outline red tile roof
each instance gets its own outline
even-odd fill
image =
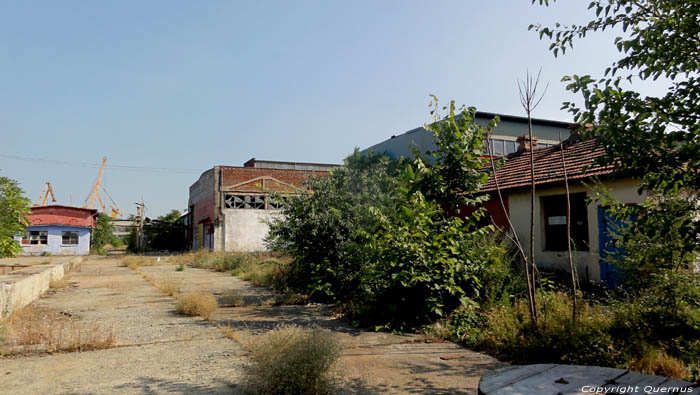
[[[50,225],[60,225],[82,227],[95,227],[95,216],[98,210],[66,206],[54,205],[52,206],[46,206],[32,207],[31,212],[28,217],[31,226]]]
[[[613,165],[600,166],[595,160],[605,154],[604,148],[595,146],[597,140],[593,139],[572,144],[564,144],[564,155],[567,167],[567,175],[570,180],[580,179],[599,175],[610,174],[613,170]],[[509,155],[503,165],[497,169],[496,174],[501,190],[529,186],[531,182],[530,169],[530,151],[526,151]],[[564,181],[564,176],[560,146],[557,145],[543,149],[534,150],[535,184],[537,185]],[[479,190],[483,192],[496,191],[495,179],[492,174],[487,183]]]

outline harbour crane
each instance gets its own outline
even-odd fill
[[[46,182],[34,206],[46,206],[47,204],[49,195],[51,196],[53,204],[54,202],[55,204],[56,200],[51,184],[49,183],[51,182]]]
[[[95,208],[95,203],[98,202],[103,212],[107,213],[105,205],[99,193],[101,188],[107,196],[111,200],[112,204],[110,207],[110,218],[116,218],[119,214],[119,210],[116,206],[116,204],[107,191],[101,183],[102,178],[107,158],[103,157],[101,166],[98,175],[97,179],[95,183],[91,189],[89,194],[85,200],[86,204],[82,207],[91,209]]]

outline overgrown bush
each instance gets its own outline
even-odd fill
[[[388,207],[391,194],[395,193],[397,180],[394,176],[397,171],[397,163],[380,155],[371,154],[364,156],[357,151],[345,160],[346,166],[332,171],[328,177],[307,178],[306,187],[314,193],[296,195],[287,199],[282,211],[283,215],[271,222],[267,241],[272,250],[287,252],[294,259],[287,267],[287,285],[297,292],[309,295],[320,301],[333,302],[344,302],[355,293],[367,268],[367,259],[360,247],[362,238],[358,232],[368,229],[375,223],[375,216],[369,209]]]
[[[491,236],[494,227],[481,224],[485,211],[477,207],[488,198],[478,194],[479,187],[487,181],[488,169],[482,155],[484,137],[496,120],[485,128],[474,123],[475,109],[462,108],[457,116],[454,103],[450,103],[448,116],[440,120],[436,100],[434,107],[435,122],[427,127],[432,131],[438,149],[434,152],[418,153],[413,161],[396,161],[371,153],[364,156],[356,152],[346,160],[346,167],[332,171],[328,177],[311,179],[306,186],[314,192],[290,198],[283,209],[284,215],[272,222],[268,242],[271,247],[288,252],[294,258],[288,268],[287,285],[293,292],[306,294],[317,300],[343,303],[348,312],[365,324],[371,324],[378,328],[409,329],[448,315],[456,308],[492,298],[503,293],[505,272],[500,269],[505,252],[502,242]],[[482,277],[498,278],[499,284],[492,288],[483,286]],[[459,217],[449,213],[460,213]]]
[[[604,366],[631,369],[646,373],[697,381],[700,358],[700,322],[691,310],[671,314],[661,306],[652,308],[637,300],[618,301],[610,305],[602,305],[587,301],[579,301],[576,325],[571,322],[572,299],[567,293],[556,291],[539,291],[537,296],[539,321],[536,327],[530,322],[527,301],[523,298],[517,299],[514,303],[497,305],[485,311],[468,308],[459,309],[452,317],[450,336],[473,348],[516,363],[526,364],[539,363],[559,363]]]
[[[426,200],[420,192],[414,192],[397,198],[394,208],[386,214],[374,211],[377,218],[376,226],[367,233],[364,245],[369,267],[362,279],[358,314],[371,322],[385,323],[394,328],[410,328],[446,315],[458,307],[472,304],[481,297],[482,286],[481,279],[487,267],[500,264],[499,260],[504,254],[504,250],[499,242],[488,242],[492,227],[478,227],[476,223],[482,213],[478,210],[471,216],[464,219],[447,215],[437,203]]]
[[[304,394],[315,395],[336,393],[337,389],[336,382],[333,372],[333,367],[340,355],[342,345],[333,333],[317,328],[304,328],[294,325],[279,327],[255,339],[249,344],[250,356],[250,362],[245,371],[245,382],[250,392],[257,394]]]

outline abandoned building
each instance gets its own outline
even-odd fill
[[[485,127],[497,114],[501,120],[492,132],[491,152],[497,156],[512,154],[518,150],[517,137],[527,132],[528,124],[528,118],[510,115],[503,115],[486,112],[476,112],[474,121],[478,124]],[[401,134],[393,136],[386,140],[371,146],[360,152],[365,153],[372,151],[378,154],[386,154],[393,158],[406,157],[413,158],[413,147],[422,153],[428,150],[433,150],[437,148],[433,140],[432,133],[423,127],[419,127]],[[560,135],[562,140],[569,137],[571,123],[553,120],[532,118],[533,135],[538,137],[538,148],[542,149],[559,144]]]
[[[58,205],[32,207],[28,218],[29,224],[26,228],[24,235],[16,236],[16,240],[22,245],[23,255],[41,255],[45,254],[58,255],[87,255],[90,250],[91,231],[94,227],[98,210]]]
[[[193,250],[205,249],[217,251],[233,251],[244,252],[265,250],[264,240],[268,232],[268,226],[266,222],[279,212],[280,203],[273,198],[271,194],[292,195],[305,192],[304,181],[309,177],[326,176],[329,170],[340,165],[328,164],[273,161],[259,160],[252,158],[241,167],[229,166],[216,166],[204,172],[189,189],[188,211],[190,218],[189,242]]]
[[[566,201],[563,166],[559,139],[563,139],[564,151],[570,188],[571,208],[571,237],[576,249],[575,256],[579,277],[582,281],[601,282],[614,286],[617,281],[617,270],[606,261],[605,257],[610,253],[611,229],[613,221],[606,213],[605,208],[594,202],[588,203],[594,178],[598,180],[611,192],[612,196],[624,203],[635,204],[643,201],[646,197],[637,193],[639,181],[631,178],[611,179],[612,167],[600,167],[595,160],[604,154],[604,148],[595,147],[595,140],[583,141],[570,131],[577,125],[566,122],[543,119],[532,119],[533,141],[531,145],[527,136],[528,118],[499,114],[501,121],[493,131],[491,151],[495,157],[503,157],[504,163],[482,188],[481,192],[490,194],[492,198],[483,205],[488,213],[488,221],[505,230],[517,235],[525,250],[529,250],[530,190],[530,149],[534,149],[536,194],[535,215],[535,259],[538,267],[547,270],[569,270],[568,251],[566,232]],[[431,132],[421,126],[367,148],[361,152],[383,153],[395,158],[402,157],[413,158],[413,147],[420,152],[436,149]],[[477,112],[474,119],[477,124],[484,126],[497,114]],[[503,204],[498,198],[495,179],[499,181]],[[464,215],[474,209],[464,209]]]
[[[492,199],[485,205],[494,224],[517,235],[525,251],[529,251],[529,234],[531,185],[530,168],[530,145],[534,148],[534,176],[536,188],[535,215],[535,260],[539,268],[547,270],[569,270],[566,218],[566,191],[562,151],[558,145],[538,150],[536,137],[531,145],[527,136],[520,136],[519,141],[519,150],[505,157],[505,162],[480,190],[490,194]],[[604,148],[596,146],[596,140],[581,141],[575,134],[563,143],[567,177],[569,181],[571,238],[575,249],[575,263],[581,281],[602,282],[614,287],[617,281],[617,271],[604,259],[611,250],[610,244],[614,222],[598,202],[589,202],[594,184],[599,181],[610,192],[613,197],[626,204],[638,204],[645,200],[645,195],[638,194],[639,180],[631,178],[612,178],[613,166],[600,166],[596,160],[604,154]],[[511,230],[503,211],[504,206],[513,225]],[[496,179],[503,198],[503,206],[498,197]]]

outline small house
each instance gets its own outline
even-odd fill
[[[29,224],[25,230],[25,234],[17,237],[23,249],[23,255],[41,255],[45,254],[58,255],[85,255],[89,253],[90,249],[91,232],[96,223],[97,210],[58,205],[40,206],[31,208],[31,212],[28,216]]]
[[[613,165],[599,165],[597,159],[605,154],[604,148],[596,145],[596,139],[582,141],[574,134],[562,143],[563,149],[558,145],[538,149],[536,136],[531,143],[526,135],[518,137],[519,147],[516,152],[506,156],[502,165],[481,189],[481,192],[491,194],[491,200],[485,205],[494,224],[517,236],[526,252],[530,249],[531,149],[534,157],[535,203],[534,207],[535,229],[535,262],[540,269],[569,271],[566,215],[567,205],[565,179],[568,179],[570,202],[570,233],[575,252],[574,259],[580,280],[606,283],[614,287],[616,280],[616,271],[604,258],[611,250],[610,244],[614,222],[600,203],[591,200],[593,189],[598,181],[615,198],[625,204],[639,204],[645,200],[645,194],[638,193],[639,180],[629,177],[612,177]],[[509,224],[503,210],[504,206],[510,220]]]

